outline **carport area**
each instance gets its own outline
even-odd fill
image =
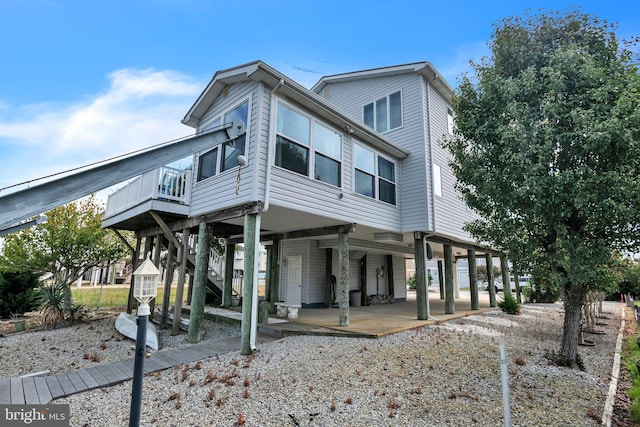
[[[415,291],[408,291],[406,301],[389,304],[349,307],[349,326],[343,327],[338,325],[338,308],[316,308],[300,309],[298,319],[270,319],[269,324],[259,324],[259,332],[276,337],[290,335],[319,335],[376,338],[406,330],[468,316],[491,310],[499,310],[489,306],[489,295],[487,291],[479,291],[479,310],[471,310],[471,298],[469,290],[460,290],[460,298],[455,298],[455,314],[445,314],[445,301],[439,298],[439,292],[432,288],[429,293],[430,320],[417,320],[417,314],[416,295]]]

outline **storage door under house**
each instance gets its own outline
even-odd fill
[[[290,256],[286,258],[287,271],[286,294],[285,302],[288,304],[297,305],[301,305],[302,297],[302,256]]]

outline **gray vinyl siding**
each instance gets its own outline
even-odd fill
[[[392,264],[393,262],[394,282],[394,299],[402,298],[406,298],[407,294],[406,275],[406,262],[405,258],[399,257],[393,257]]]
[[[455,189],[455,178],[451,169],[448,165],[452,155],[442,146],[443,139],[448,134],[447,115],[448,104],[440,94],[430,86],[428,86],[429,96],[429,112],[430,116],[433,158],[433,162],[439,165],[441,169],[442,197],[436,196],[434,209],[435,215],[435,232],[441,234],[465,240],[471,240],[470,235],[462,229],[465,222],[474,219],[473,213],[467,208],[460,195]]]
[[[325,302],[325,290],[326,282],[325,273],[326,251],[317,247],[316,241],[309,240],[309,280],[309,284],[306,302],[303,298],[303,303],[312,304]]]
[[[203,116],[202,125],[198,130],[206,130],[208,125],[222,113],[227,111],[249,98],[249,123],[247,124],[246,155],[248,162],[241,170],[240,194],[236,194],[238,168],[233,168],[201,181],[197,183],[198,157],[205,152],[196,153],[193,164],[194,170],[190,211],[189,216],[195,216],[254,200],[256,191],[253,186],[255,180],[254,175],[259,172],[260,165],[256,151],[258,133],[262,128],[257,121],[262,115],[258,113],[259,104],[264,98],[261,94],[261,86],[253,82],[230,86],[228,96],[218,98],[209,111]]]
[[[425,120],[423,100],[424,98],[422,78],[415,74],[410,73],[401,75],[360,80],[341,83],[331,83],[331,102],[338,106],[358,120],[363,121],[363,106],[367,104],[399,90],[402,94],[402,110],[403,123],[402,127],[389,131],[384,134],[390,140],[406,149],[412,153],[401,163],[402,175],[398,182],[398,203],[402,207],[401,220],[401,227],[403,232],[408,232],[416,230],[428,230],[429,218],[427,182],[426,177],[429,169],[425,147]]]

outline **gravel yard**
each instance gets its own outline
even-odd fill
[[[562,329],[562,306],[558,304],[524,305],[522,315],[514,316],[495,311],[462,318],[441,324],[395,334],[377,340],[310,336],[289,337],[262,344],[254,355],[246,357],[235,352],[145,376],[141,425],[150,426],[334,426],[357,425],[422,426],[502,426],[503,409],[498,344],[504,339],[508,363],[513,426],[593,426],[599,424],[607,394],[622,306],[616,303],[606,303],[606,319],[600,319],[603,335],[588,335],[596,346],[579,348],[587,369],[583,372],[550,366],[546,355],[558,350]],[[0,338],[0,376],[12,376],[47,369],[54,373],[132,357],[133,341],[120,338],[111,318],[46,332],[29,332]],[[131,385],[130,381],[116,386],[73,395],[53,402],[71,404],[71,426],[128,425]],[[205,340],[240,335],[239,326],[207,322]],[[164,348],[188,345],[185,334],[173,338],[162,332]],[[99,362],[91,360],[95,353]]]

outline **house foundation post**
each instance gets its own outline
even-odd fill
[[[333,248],[326,248],[325,251],[325,307],[331,307],[333,304],[334,295],[335,291],[332,278],[333,273],[332,272]]]
[[[443,262],[438,260],[437,265],[438,271],[439,285],[440,299],[443,300],[445,299],[444,277],[443,266]]]
[[[194,269],[188,270],[189,280],[187,296],[187,305],[191,305],[192,298],[194,285],[195,281],[195,267]]]
[[[453,278],[454,272],[453,253],[453,249],[451,245],[444,245],[444,256],[445,278],[445,314],[455,314],[454,291],[454,282]]]
[[[414,232],[414,243],[415,265],[416,271],[415,275],[416,291],[417,315],[417,320],[428,320],[428,309],[427,294],[428,290],[427,286],[426,267],[425,244],[423,236],[421,232]]]
[[[456,257],[452,257],[453,263],[453,276],[452,274],[454,286],[454,299],[459,299],[460,297],[460,286],[459,282],[457,258]]]
[[[182,303],[184,296],[184,288],[187,270],[186,268],[187,264],[188,244],[190,233],[190,229],[184,228],[182,234],[182,243],[178,254],[180,261],[180,266],[174,308],[174,315],[172,329],[172,335],[176,335],[180,333],[180,325],[182,314]]]
[[[140,257],[141,241],[142,240],[139,236],[136,240],[136,246],[134,251],[132,255],[132,266],[134,272],[137,269]],[[130,287],[128,296],[127,305],[127,313],[130,314],[132,313],[134,302],[135,300],[133,296],[133,292],[135,279],[135,275],[131,275]]]
[[[251,355],[256,348],[255,342],[257,329],[257,309],[258,297],[257,292],[258,288],[256,284],[257,280],[258,266],[258,249],[260,221],[260,215],[256,214],[246,214],[244,220],[244,242],[245,246],[244,265],[244,277],[242,305],[241,342],[241,355]]]
[[[269,268],[269,275],[268,279],[270,284],[269,287],[269,299],[270,303],[269,310],[270,314],[276,314],[276,308],[275,303],[280,300],[280,257],[279,259],[280,251],[280,239],[275,237],[272,239],[271,252],[272,256]]]
[[[169,239],[165,277],[164,290],[162,306],[160,328],[166,328],[168,321],[169,308],[171,291],[173,279],[174,267],[174,253],[175,247],[172,239]]]
[[[395,285],[394,280],[393,259],[393,255],[387,255],[386,257],[387,263],[386,261],[387,267],[387,277],[388,295],[393,299],[395,299]]]
[[[507,255],[503,254],[500,257],[501,271],[503,286],[503,291],[506,298],[507,293],[512,296],[509,276],[510,278],[509,269]]]
[[[349,326],[349,297],[348,290],[349,286],[348,282],[349,278],[349,259],[348,236],[348,231],[340,231],[338,234],[338,253],[339,275],[337,282],[337,297],[339,308],[339,326]]]
[[[190,319],[188,333],[188,341],[191,343],[199,343],[202,339],[202,333],[206,292],[206,283],[208,279],[208,263],[211,240],[211,228],[205,223],[200,223],[199,227],[196,254],[195,274],[191,305]]]
[[[225,251],[225,264],[224,283],[223,288],[222,307],[226,308],[231,307],[232,303],[233,280],[234,274],[234,266],[235,248],[235,244],[226,244]]]
[[[490,307],[496,307],[496,292],[494,279],[493,262],[493,257],[491,253],[487,253],[485,256],[486,261],[487,275],[488,285],[489,291]]]
[[[479,304],[478,283],[477,274],[476,255],[475,250],[471,249],[467,250],[468,257],[470,288],[471,306],[471,310],[479,310]]]
[[[157,234],[153,240],[154,241],[153,250],[153,263],[160,271],[161,265],[160,267],[160,262],[162,246],[162,234]],[[152,321],[154,318],[156,301],[154,297],[149,303],[150,308],[150,312],[148,320]]]

